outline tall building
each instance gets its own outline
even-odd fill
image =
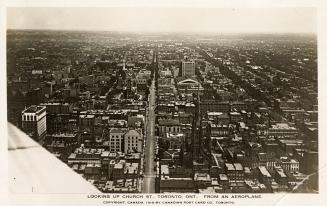
[[[126,132],[124,138],[124,151],[125,153],[134,152],[142,152],[142,148],[143,142],[142,132],[141,131],[132,129]]]
[[[184,77],[188,77],[195,76],[195,62],[193,61],[183,61],[182,64],[182,76]]]
[[[37,106],[33,105],[22,111],[22,129],[30,136],[37,141],[42,144],[47,131],[46,122],[46,107],[44,106]]]
[[[110,151],[113,152],[124,152],[124,134],[126,133],[126,129],[114,128],[110,130],[109,139],[110,147]]]

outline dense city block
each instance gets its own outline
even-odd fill
[[[317,44],[315,35],[285,34],[229,34],[141,33],[62,31],[21,30],[7,30],[7,79],[8,121],[19,128],[76,172],[97,187],[100,191],[108,193],[270,193],[290,192],[318,193],[318,99],[317,76]]]

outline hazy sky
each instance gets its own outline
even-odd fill
[[[197,32],[261,32],[268,33],[272,32],[283,33],[316,33],[316,10],[313,8],[268,8],[264,9],[250,8],[233,9],[223,8],[201,9],[203,8],[66,8],[52,8],[7,8],[7,27],[11,29],[33,29],[78,30],[102,30],[125,31],[132,31]]]

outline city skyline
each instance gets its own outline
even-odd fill
[[[317,29],[316,16],[316,9],[312,8],[212,8],[114,8],[112,7],[104,8],[19,8],[7,8],[7,29],[57,30],[97,31],[147,32],[162,32],[177,33],[181,32],[204,33],[302,33],[315,34]]]

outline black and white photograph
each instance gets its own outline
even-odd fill
[[[101,205],[197,205],[195,194],[211,200],[198,205],[238,205],[231,199],[226,202],[217,202],[215,198],[224,198],[224,194],[241,199],[261,198],[265,195],[317,195],[322,193],[320,185],[326,183],[326,176],[321,182],[321,151],[320,130],[321,104],[318,100],[318,66],[319,60],[318,7],[204,7],[153,7],[143,6],[69,7],[26,6],[6,7],[5,46],[5,101],[3,115],[7,120],[8,138],[7,160],[8,164],[8,192],[15,195],[52,194],[89,194],[87,198],[109,197]],[[128,198],[138,198],[149,197],[164,198],[166,202],[127,202]],[[113,199],[114,195],[127,198],[123,202]],[[187,204],[180,197],[195,198]]]

